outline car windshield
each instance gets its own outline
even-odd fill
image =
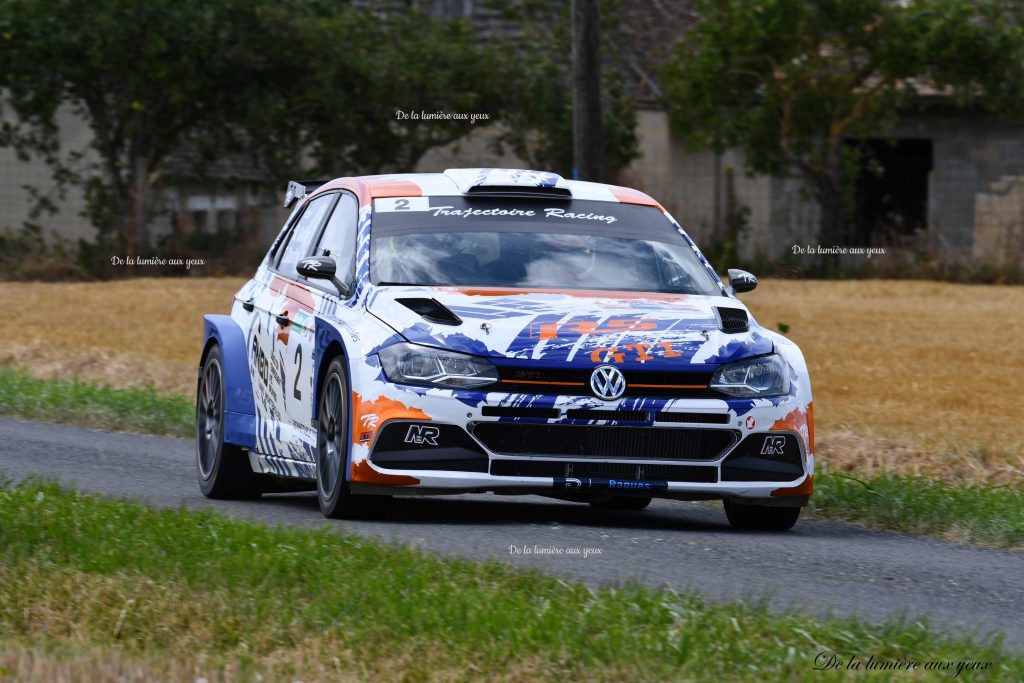
[[[543,206],[533,212],[533,218],[498,213],[510,209],[494,207],[443,210],[437,207],[396,217],[396,212],[384,212],[374,217],[371,246],[371,277],[375,283],[438,286],[483,286],[525,288],[618,290],[707,295],[721,294],[719,287],[693,249],[656,208],[616,205],[610,213],[607,202],[577,202],[573,204],[603,204],[603,214],[579,211],[576,205],[571,213],[613,220],[598,221],[593,218],[570,219],[560,226],[544,220]],[[630,215],[643,215],[643,224],[625,224]],[[647,229],[651,220],[663,222],[656,231]],[[451,212],[467,211],[492,212],[484,215]]]

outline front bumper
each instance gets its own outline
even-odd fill
[[[350,478],[356,491],[413,494],[476,492],[537,493],[570,497],[614,494],[680,498],[718,498],[759,499],[777,504],[803,503],[813,487],[813,407],[796,395],[771,399],[666,399],[636,398],[607,402],[585,397],[451,391],[386,385],[386,393],[370,401],[355,394]]]

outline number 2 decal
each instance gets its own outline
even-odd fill
[[[302,399],[300,390],[298,386],[299,378],[301,374],[302,356],[302,346],[297,346],[296,350],[295,359],[297,366],[295,375],[295,379],[293,387],[293,394],[296,399],[301,401]]]
[[[397,199],[394,204],[394,210],[409,210],[410,204],[408,199]]]

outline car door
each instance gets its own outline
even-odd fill
[[[310,462],[314,461],[315,432],[311,423],[311,356],[312,340],[315,329],[315,300],[307,284],[301,283],[295,267],[297,262],[308,255],[312,245],[338,197],[336,192],[315,197],[308,202],[272,261],[271,274],[265,289],[255,300],[255,313],[259,318],[250,352],[252,365],[263,377],[255,386],[261,452],[291,460]]]

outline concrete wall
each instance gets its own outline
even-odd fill
[[[700,245],[709,246],[725,237],[726,221],[731,201],[749,209],[747,222],[749,229],[740,242],[740,255],[746,259],[761,254],[779,257],[796,243],[812,238],[817,230],[818,213],[816,205],[801,198],[799,180],[752,176],[746,174],[743,154],[738,150],[729,150],[722,154],[689,151],[671,132],[666,114],[659,110],[640,110],[638,114],[638,134],[642,156],[624,171],[623,182],[646,192],[660,201]]]
[[[817,244],[820,211],[816,203],[805,196],[801,179],[746,175],[741,151],[729,150],[717,159],[712,152],[690,152],[672,135],[664,111],[648,110],[638,112],[638,131],[642,156],[625,171],[623,181],[659,199],[700,244],[709,245],[723,237],[728,204],[727,177],[732,174],[735,200],[749,208],[749,231],[741,244],[741,257],[764,255],[779,258],[795,244]],[[931,116],[907,120],[891,134],[892,138],[928,139],[933,142],[933,170],[929,179],[928,246],[944,256],[987,258],[995,254],[992,244],[1014,244],[1024,218],[1014,219],[1013,192],[1005,199],[994,199],[991,195],[1002,196],[1000,181],[1009,176],[1024,176],[1024,125],[1006,124],[983,119]],[[973,250],[976,239],[984,243]],[[985,224],[975,223],[984,214]],[[979,200],[987,203],[980,209]]]
[[[460,140],[441,147],[437,147],[427,151],[412,171],[419,173],[442,172],[447,169],[464,167],[471,168],[483,167],[526,168],[526,164],[516,156],[507,151],[502,155],[495,155],[491,149],[491,144],[499,133],[496,125],[470,128],[470,133]]]
[[[972,256],[977,260],[997,266],[1007,266],[1024,264],[1024,176],[1007,176],[989,185],[989,192],[981,192],[976,195],[974,224],[975,230]]]
[[[980,194],[987,193],[993,184],[1005,176],[1024,174],[1024,125],[1003,123],[989,120],[954,117],[929,116],[906,121],[893,133],[892,137],[930,139],[933,144],[933,169],[929,183],[928,230],[928,246],[938,253],[971,255],[975,234],[976,205]]]
[[[34,158],[29,161],[21,161],[10,148],[0,147],[0,230],[7,228],[18,229],[28,220],[32,204],[24,186],[33,186],[45,194],[51,194],[55,188],[51,170],[43,161]],[[87,220],[80,216],[85,207],[82,192],[76,188],[70,188],[62,201],[54,194],[53,199],[60,209],[57,215],[44,215],[34,221],[43,227],[45,234],[53,232],[63,237],[75,240],[82,238],[90,240],[95,236],[95,230]],[[63,108],[58,115],[60,149],[66,154],[76,151],[87,152],[92,135],[84,120],[74,115],[70,108]]]

